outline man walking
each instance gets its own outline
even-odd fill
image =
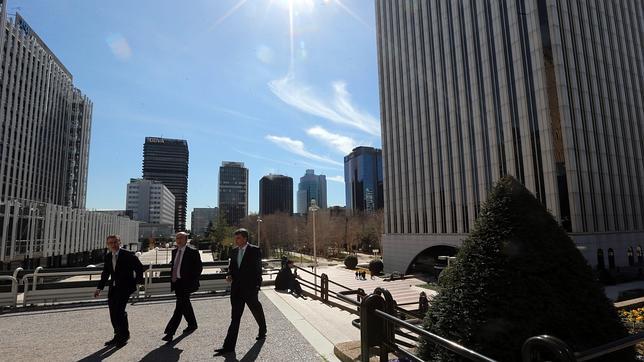
[[[171,269],[172,267],[171,290],[175,292],[176,299],[176,303],[174,312],[164,331],[165,335],[162,340],[171,342],[183,316],[189,325],[183,331],[184,334],[190,333],[198,328],[197,323],[190,300],[190,294],[196,292],[199,287],[199,278],[203,269],[202,263],[199,252],[192,248],[187,246],[188,233],[182,232],[176,233],[176,247],[172,252]]]
[[[262,273],[261,252],[259,248],[253,245],[248,244],[248,238],[249,232],[245,229],[237,229],[234,234],[237,247],[230,255],[227,279],[231,283],[231,322],[224,342],[223,347],[215,350],[217,356],[223,355],[229,353],[234,352],[237,340],[241,318],[246,304],[248,306],[256,321],[259,327],[259,332],[256,340],[262,340],[266,338],[267,329],[263,309],[261,304],[258,300],[258,293],[260,289],[262,281]]]
[[[114,330],[114,337],[105,343],[106,346],[110,345],[114,345],[119,348],[125,345],[130,336],[127,315],[125,310],[129,297],[137,288],[137,284],[143,284],[143,268],[141,263],[133,252],[120,248],[121,242],[119,235],[111,235],[107,237],[107,246],[109,251],[105,256],[103,269],[100,280],[94,295],[95,298],[99,296],[109,279],[108,303],[111,323]]]

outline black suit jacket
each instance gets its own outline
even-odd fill
[[[198,251],[186,245],[180,268],[180,273],[181,279],[176,283],[171,283],[171,290],[173,291],[180,288],[190,293],[196,292],[199,288],[199,279],[203,269],[202,262]],[[170,264],[173,269],[178,248],[175,248],[172,252],[172,259]]]
[[[105,254],[103,270],[101,275],[101,279],[98,284],[97,288],[103,290],[109,279],[109,286],[112,287],[116,281],[116,287],[117,287],[126,291],[130,294],[136,290],[136,284],[144,284],[143,275],[143,267],[140,261],[133,252],[123,249],[119,249],[115,271],[113,268],[112,263],[112,251]]]
[[[237,257],[239,249],[237,248],[232,251],[229,261],[228,275],[232,277],[232,283],[231,288],[252,291],[258,291],[262,283],[262,272],[261,251],[259,247],[249,244],[248,243],[240,266],[237,265]]]

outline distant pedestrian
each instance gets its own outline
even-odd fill
[[[355,275],[355,279],[359,279],[359,273],[356,269]]]

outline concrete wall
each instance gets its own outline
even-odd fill
[[[403,234],[384,234],[382,238],[384,269],[386,273],[394,271],[405,272],[415,257],[424,250],[431,247],[440,245],[460,247],[467,234],[437,234],[425,235]],[[637,246],[644,246],[644,232],[622,232],[616,233],[571,234],[570,235],[582,254],[593,268],[597,266],[597,250],[601,248],[604,253],[605,266],[608,267],[608,249],[612,248],[615,255],[615,263],[617,267],[628,266],[628,256],[627,251],[629,247],[633,248],[635,262],[637,262]]]

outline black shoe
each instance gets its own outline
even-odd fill
[[[198,329],[198,326],[189,326],[183,330],[182,333],[186,334],[191,333]]]
[[[122,340],[117,340],[115,344],[113,345],[117,348],[121,348],[125,346],[128,342],[127,343],[127,339],[120,339]]]
[[[221,356],[234,352],[234,350],[223,348],[218,348],[220,349],[215,349],[215,356]]]
[[[173,340],[173,335],[169,334],[166,334],[162,339],[163,341],[170,342]]]
[[[112,338],[112,339],[105,342],[104,344],[105,346],[109,346],[113,345],[117,343],[117,340],[114,338]]]

